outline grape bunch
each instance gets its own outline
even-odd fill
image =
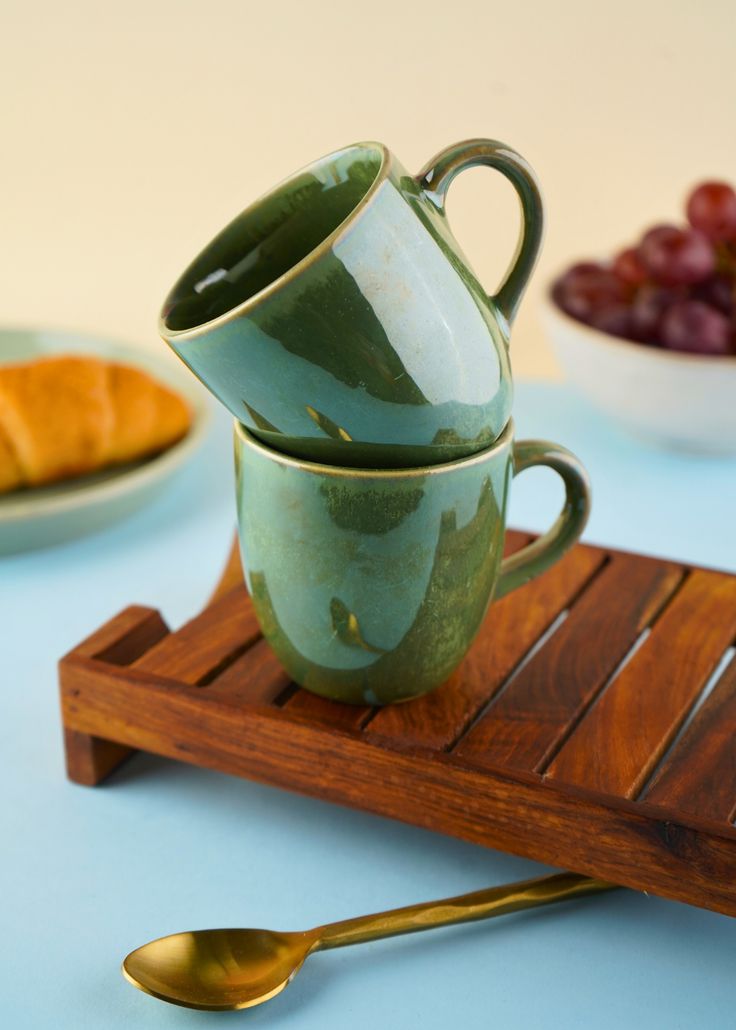
[[[688,197],[686,206],[687,226],[662,224],[648,230],[635,246],[624,248],[610,263],[584,262],[570,267],[554,284],[552,294],[557,305],[570,316],[605,332],[651,346],[710,355],[736,354],[736,191],[727,183],[713,181],[699,184]]]

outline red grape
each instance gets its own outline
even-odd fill
[[[702,232],[713,241],[723,241],[736,240],[736,192],[728,183],[713,181],[703,183],[694,189],[688,198],[686,210],[691,225]]]
[[[590,321],[594,313],[623,301],[625,292],[622,283],[611,271],[600,265],[589,262],[573,266],[556,282],[553,292],[554,299],[564,311],[576,319],[586,322]]]
[[[731,276],[724,272],[720,272],[694,287],[692,293],[694,299],[700,300],[728,316],[733,316],[736,312],[736,281]]]
[[[615,257],[613,264],[613,271],[622,282],[629,286],[639,286],[646,282],[648,275],[647,269],[642,264],[636,248],[631,247],[623,250]]]
[[[731,324],[723,314],[706,304],[696,300],[682,300],[671,306],[664,315],[661,328],[661,338],[665,346],[673,350],[694,352],[702,354],[723,355],[731,352]]]
[[[654,281],[664,286],[676,286],[694,284],[707,278],[715,271],[716,257],[712,245],[704,234],[694,229],[682,229],[668,225],[660,225],[650,230],[644,235],[638,250],[640,260]]]
[[[633,333],[631,308],[627,304],[619,303],[595,311],[590,318],[590,323],[593,327],[609,334],[626,338],[631,338]]]
[[[610,262],[581,262],[572,267],[553,284],[552,298],[568,315],[603,332],[653,346],[663,346],[673,350],[715,355],[736,353],[736,188],[724,182],[703,182],[692,191],[687,202],[688,225],[659,224],[643,234],[638,246],[622,248]]]
[[[637,293],[633,301],[631,311],[631,324],[633,337],[643,342],[659,342],[662,319],[667,309],[681,298],[681,293],[675,289],[646,283]]]

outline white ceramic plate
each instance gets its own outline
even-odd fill
[[[190,374],[175,364],[137,347],[81,334],[23,328],[0,330],[0,364],[29,360],[39,356],[66,353],[90,354],[140,367],[180,393],[191,404],[194,422],[186,437],[163,453],[145,460],[57,484],[0,495],[0,556],[55,544],[99,530],[149,503],[166,487],[203,441],[209,422],[209,409],[201,388]]]

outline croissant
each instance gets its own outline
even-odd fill
[[[140,369],[88,356],[61,355],[0,367],[0,494],[24,486],[34,486],[97,471],[107,466],[137,460],[167,448],[185,435],[191,423],[191,411],[183,399]]]

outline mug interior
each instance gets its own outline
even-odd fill
[[[247,301],[297,265],[330,236],[351,214],[370,190],[377,178],[383,162],[383,150],[377,145],[358,144],[328,155],[289,179],[239,215],[208,245],[178,281],[167,299],[162,314],[165,329],[177,332],[189,330],[215,319]]]

